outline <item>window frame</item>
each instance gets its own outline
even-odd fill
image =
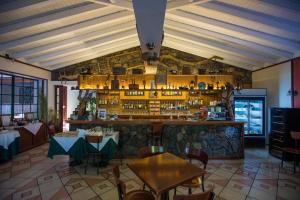
[[[25,76],[14,74],[6,73],[2,71],[0,71],[0,79],[1,77],[0,84],[0,105],[1,103],[0,112],[0,116],[4,115],[9,116],[13,119],[15,119],[18,114],[22,117],[17,119],[24,119],[25,117],[25,113],[33,113],[35,119],[39,119],[39,112],[40,110],[39,105],[39,101],[40,89],[42,89],[43,93],[43,95],[47,95],[46,94],[43,87],[45,79],[40,79],[32,77]],[[11,78],[11,94],[3,94],[3,90],[2,87],[3,85],[7,85],[9,84],[4,84],[2,83],[3,79],[2,80],[3,75],[12,77]],[[2,96],[5,95],[10,96],[11,100],[9,104],[6,105],[11,105],[10,112],[10,114],[3,114],[2,109],[2,105],[4,105],[2,102]],[[25,101],[25,99],[28,95],[24,94],[25,89],[23,88],[30,88],[28,94],[29,94],[28,102]],[[19,106],[18,105],[22,107],[21,112],[22,113],[18,112],[15,111],[15,106]],[[28,85],[24,85],[26,80],[29,80],[33,82],[28,86]],[[24,112],[24,106],[29,106],[29,112]],[[16,88],[17,88],[23,92],[17,94],[16,92]],[[15,79],[23,81],[21,82],[23,83],[19,84],[18,84]],[[19,98],[19,102],[17,105],[16,102],[17,96]]]

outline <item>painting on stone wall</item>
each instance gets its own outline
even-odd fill
[[[182,74],[188,68],[191,74],[233,74],[239,81],[247,84],[251,84],[251,71],[250,71],[230,65],[219,62],[220,56],[215,60],[209,60],[205,58],[180,51],[166,47],[162,47],[159,60],[157,64],[157,74]],[[133,69],[140,66],[144,66],[144,63],[141,57],[141,52],[139,47],[135,47],[129,49],[96,58],[55,70],[52,74],[52,80],[68,81],[69,80],[77,80],[78,75],[83,73],[100,74],[106,75],[107,74],[112,74],[112,67],[125,67],[127,73],[131,73],[133,71],[128,69]]]

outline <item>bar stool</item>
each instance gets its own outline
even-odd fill
[[[294,165],[294,173],[296,173],[296,166],[298,163],[298,158],[300,154],[300,147],[298,145],[298,140],[300,140],[300,132],[291,131],[291,137],[294,141],[294,147],[288,147],[282,148],[282,156],[281,165],[283,168],[283,164],[284,158],[286,154],[290,154],[293,155]]]
[[[155,198],[152,194],[151,192],[143,190],[134,190],[127,193],[126,192],[126,187],[125,183],[121,180],[120,179],[120,173],[119,166],[115,166],[114,168],[113,166],[113,174],[117,185],[119,200],[154,200]]]
[[[138,154],[140,158],[144,158],[160,154],[164,153],[164,147],[162,146],[146,146],[141,148],[140,147]]]
[[[161,122],[153,122],[152,125],[151,141],[151,145],[161,146],[163,145],[162,142],[162,137],[163,123]]]
[[[93,161],[94,165],[97,160],[97,158],[101,158],[100,159],[97,163],[97,175],[99,175],[100,162],[101,160],[102,155],[99,150],[100,143],[102,142],[103,136],[91,135],[86,135],[85,138],[86,143],[85,148],[86,146],[87,155],[85,167],[85,174],[87,173],[87,169],[89,162],[89,158],[92,157],[93,159]],[[89,143],[96,143],[97,145],[97,150],[91,149],[91,144]]]

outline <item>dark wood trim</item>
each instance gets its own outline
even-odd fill
[[[50,72],[52,71],[38,66],[34,65],[21,61],[17,59],[11,58],[11,59],[6,57],[2,55],[0,55],[0,57],[1,57],[8,60],[15,62],[21,63],[22,64],[29,65],[29,66],[37,68],[43,70]]]
[[[291,90],[292,94],[291,97],[291,103],[293,109],[294,107],[294,97],[293,93],[294,89],[294,58],[291,63]]]
[[[278,63],[267,66],[260,69],[258,69],[251,72],[256,72],[262,70],[273,67],[277,65],[282,64],[287,62],[292,61],[295,59],[300,58],[300,56],[297,57],[283,61]]]
[[[50,81],[47,79],[42,78],[40,77],[36,77],[31,75],[21,74],[23,73],[18,73],[14,72],[1,69],[0,68],[0,72],[2,72],[8,75],[13,75],[25,77],[31,79],[37,79]]]

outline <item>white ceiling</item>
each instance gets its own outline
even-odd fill
[[[135,27],[135,19],[131,1],[123,0],[0,0],[0,52],[3,56],[6,52],[10,57],[51,70],[52,70],[140,45]],[[164,27],[165,35],[163,45],[169,47],[207,58],[216,55],[225,58],[222,62],[250,70],[255,70],[285,60],[300,56],[300,0],[168,0]]]

